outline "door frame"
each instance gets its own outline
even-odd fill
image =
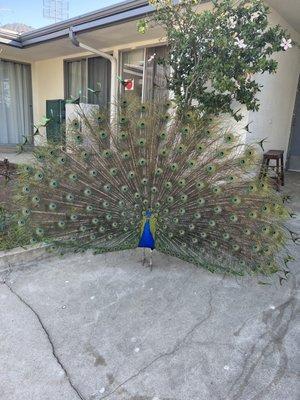
[[[297,105],[298,96],[300,96],[300,75],[299,73],[297,89],[296,93],[295,100],[292,117],[290,133],[286,160],[286,164],[285,169],[288,170],[289,168],[291,152],[291,149],[292,143],[296,128],[295,127],[295,123],[297,111],[296,109]]]

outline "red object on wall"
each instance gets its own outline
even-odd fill
[[[125,81],[124,79],[124,84],[125,90],[130,91],[134,90],[134,80],[130,79],[126,79]]]

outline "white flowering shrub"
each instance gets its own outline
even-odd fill
[[[158,61],[170,67],[172,73],[168,80],[169,89],[174,92],[175,98],[180,110],[189,107],[197,101],[198,107],[209,114],[230,113],[238,120],[242,117],[233,110],[233,102],[237,101],[246,106],[248,110],[256,111],[260,108],[257,95],[261,88],[254,78],[255,74],[267,72],[275,73],[277,69],[277,62],[271,57],[274,52],[285,51],[292,47],[292,41],[287,33],[279,26],[270,26],[268,21],[269,9],[261,0],[213,0],[213,9],[201,12],[196,9],[202,0],[182,0],[176,4],[171,0],[150,0],[150,4],[156,8],[156,12],[147,19],[139,21],[138,30],[145,34],[149,26],[158,25],[165,30],[170,51],[168,58]]]

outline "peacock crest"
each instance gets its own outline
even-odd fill
[[[142,104],[136,99],[121,101],[117,106],[117,116],[112,124],[108,110],[86,113],[78,105],[78,115],[69,125],[66,147],[53,144],[35,151],[36,163],[23,169],[16,198],[23,211],[18,223],[30,233],[32,243],[40,241],[51,243],[51,250],[58,249],[63,252],[70,250],[78,252],[91,249],[96,253],[115,251],[139,247],[149,247],[214,271],[238,274],[251,273],[272,273],[282,269],[282,252],[288,237],[283,224],[290,216],[281,196],[273,190],[267,178],[259,179],[259,169],[261,158],[258,145],[241,144],[239,133],[234,126],[225,123],[219,118],[211,119],[192,110],[177,116],[171,102],[165,104],[151,103]]]

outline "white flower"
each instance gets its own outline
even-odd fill
[[[236,27],[237,23],[237,22],[234,16],[230,16],[232,17],[229,17],[228,21],[229,23],[228,25],[230,26],[228,27],[234,29]]]
[[[253,21],[258,18],[259,18],[260,14],[261,16],[260,12],[256,11],[258,12],[256,12],[252,14],[250,19],[252,20],[250,21]]]
[[[290,48],[292,48],[292,39],[290,39],[282,38],[282,41],[280,46],[286,51]]]
[[[156,53],[155,53],[151,56],[150,57],[148,60],[149,63],[155,59],[156,55]]]
[[[248,46],[244,43],[244,39],[241,39],[237,37],[235,40],[235,45],[239,47],[240,49],[244,49]]]

